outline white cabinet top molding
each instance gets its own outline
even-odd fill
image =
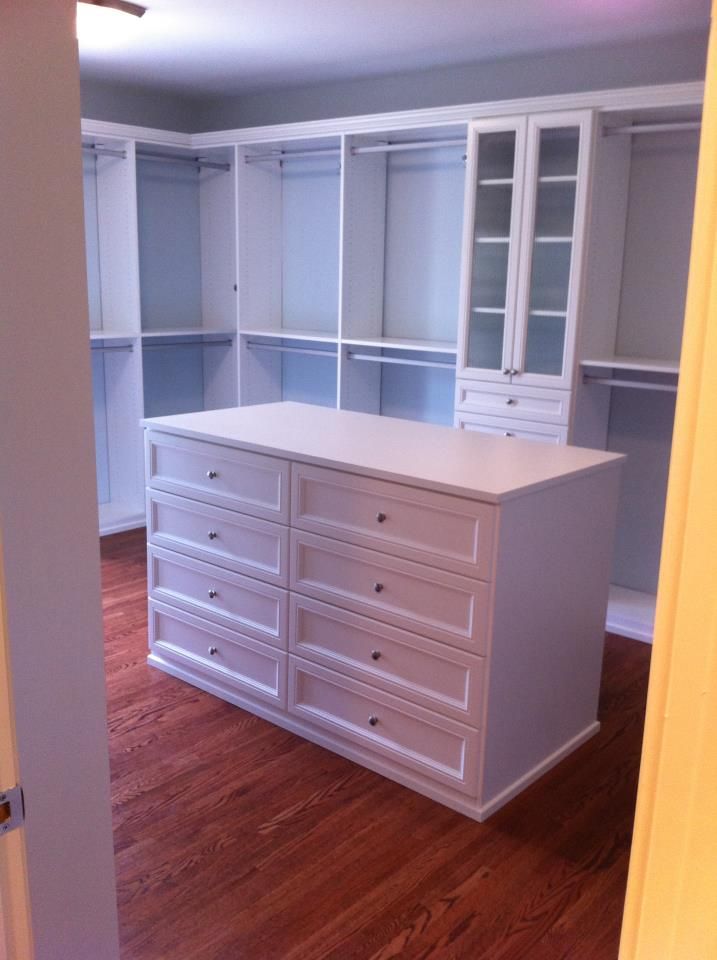
[[[314,464],[334,467],[363,475],[439,490],[495,504],[583,475],[619,466],[624,456],[575,447],[545,445],[521,440],[460,431],[447,427],[291,402],[281,402],[143,420],[144,426],[169,433]]]

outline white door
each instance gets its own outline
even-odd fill
[[[10,960],[115,960],[119,956],[109,793],[90,368],[87,345],[88,318],[84,254],[79,92],[74,0],[25,0],[3,6],[0,40],[0,224],[0,284],[3,290],[0,323],[0,530],[4,560],[2,629],[0,633],[0,698],[1,710],[0,789],[20,783],[24,791],[25,817],[22,827],[0,835],[0,879],[6,931],[14,938]]]

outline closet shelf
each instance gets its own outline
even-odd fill
[[[101,341],[126,340],[135,339],[140,335],[135,331],[102,331],[92,330],[90,333],[90,341]]]
[[[241,328],[239,332],[240,336],[244,337],[249,336],[258,336],[269,338],[288,340],[297,340],[312,341],[330,343],[337,343],[338,339],[337,335],[323,331],[306,329],[268,329],[254,327],[250,328]]]
[[[651,358],[639,358],[614,356],[600,359],[585,359],[581,361],[581,367],[621,370],[636,372],[643,372],[679,375],[679,360],[663,360]]]
[[[342,343],[347,345],[364,347],[385,348],[432,353],[439,353],[453,355],[457,354],[457,346],[455,342],[436,340],[427,340],[381,337],[374,338],[343,339]]]
[[[478,180],[478,186],[512,186],[515,181],[511,178],[487,178]]]
[[[506,307],[471,307],[471,313],[486,314],[501,315],[506,312]]]
[[[475,243],[480,244],[510,244],[510,236],[481,236],[475,238]]]
[[[534,241],[539,244],[571,244],[573,239],[572,236],[535,236]]]
[[[152,339],[155,340],[173,338],[180,336],[234,336],[236,332],[233,328],[220,329],[197,327],[185,328],[170,328],[158,330],[143,330],[141,334],[142,340]]]
[[[542,176],[538,177],[538,184],[554,184],[577,183],[577,175],[555,175],[553,176]]]

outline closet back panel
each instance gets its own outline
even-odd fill
[[[285,354],[282,358],[282,400],[308,403],[331,407],[337,407],[337,362],[335,356],[325,358],[314,356],[302,356],[298,354]]]
[[[383,368],[381,378],[381,414],[399,418],[452,426],[454,418],[455,384],[455,370],[445,370],[407,366],[392,365]]]
[[[608,449],[613,452],[626,453],[628,457],[623,469],[614,554],[613,582],[621,586],[652,594],[656,593],[660,557],[675,402],[674,395],[662,392],[615,389],[611,401],[608,440]]]
[[[144,411],[146,417],[163,416],[205,410],[204,393],[204,350],[200,344],[191,346],[154,348],[143,351]]]
[[[384,302],[383,335],[388,337],[456,341],[457,331],[465,172],[464,147],[449,147],[388,154],[387,165]]]
[[[632,149],[623,275],[616,352],[621,355],[648,356],[663,359],[679,358],[689,262],[699,140],[698,131],[650,135],[644,134],[634,138]]]
[[[102,329],[102,311],[98,219],[97,183],[96,158],[83,152],[83,183],[84,205],[85,240],[90,330],[94,331]]]
[[[106,388],[104,359],[101,353],[94,351],[91,356],[93,395],[93,406],[95,437],[95,448],[98,500],[100,504],[110,502],[110,482]]]
[[[313,158],[308,160],[288,161],[282,165],[282,306],[283,326],[287,329],[307,329],[336,332],[339,301],[339,234],[340,212],[340,176],[338,158]]]
[[[139,252],[142,326],[146,331],[200,326],[202,316],[201,279],[199,177],[197,169],[177,163],[164,163],[137,160],[137,177]]]

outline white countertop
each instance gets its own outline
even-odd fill
[[[469,498],[496,503],[597,470],[616,467],[625,459],[623,455],[569,446],[550,445],[534,441],[500,437],[441,426],[291,402],[282,402],[147,419],[141,421],[145,427],[247,450],[337,468],[364,475],[437,489]]]

